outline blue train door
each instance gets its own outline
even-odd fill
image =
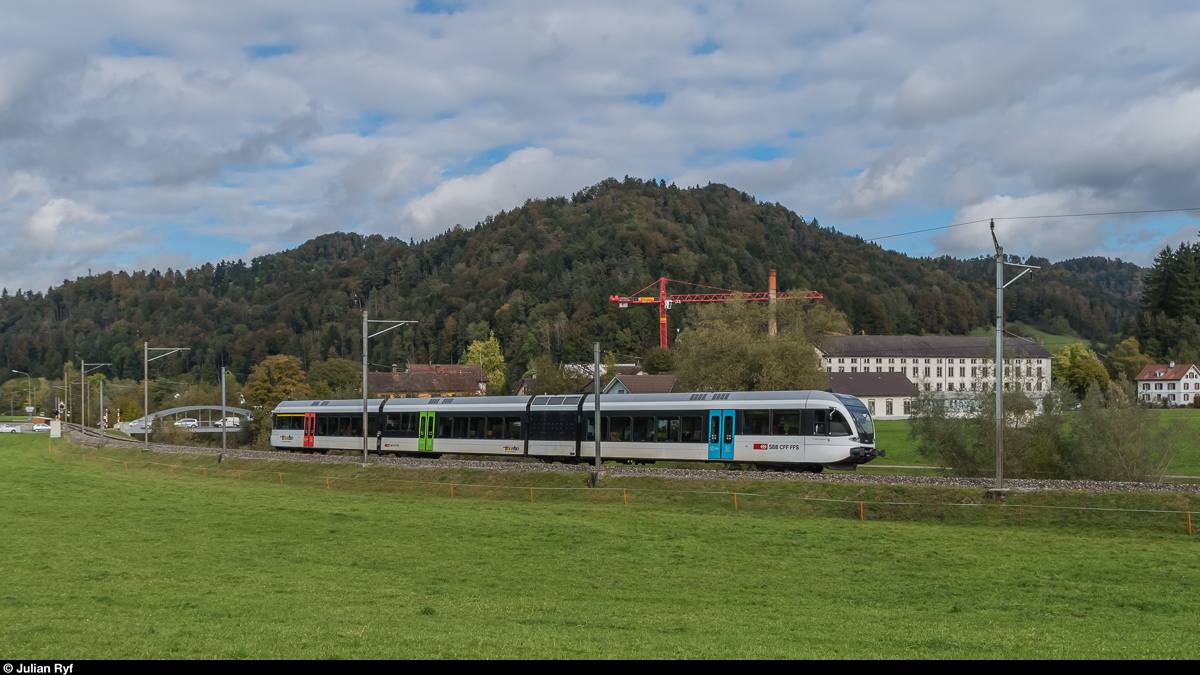
[[[723,410],[721,459],[734,459],[734,433],[735,427],[736,411],[730,410]]]
[[[736,412],[732,410],[711,410],[709,417],[709,446],[708,459],[733,459],[734,431]]]

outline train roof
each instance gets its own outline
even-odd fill
[[[667,404],[680,409],[709,409],[737,403],[768,406],[775,405],[788,406],[809,403],[837,403],[843,399],[832,393],[821,391],[759,391],[755,392],[693,392],[658,394],[607,394],[600,397],[601,409],[617,409],[646,404],[662,405]],[[477,410],[511,411],[533,409],[575,410],[579,407],[581,397],[584,410],[594,410],[594,396],[590,394],[564,395],[451,397],[376,399],[368,400],[368,412],[414,410],[435,410],[447,413],[455,409],[471,408]],[[283,401],[275,408],[275,414],[296,414],[306,412],[333,413],[362,413],[361,399],[336,400]]]

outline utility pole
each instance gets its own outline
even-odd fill
[[[227,423],[226,400],[226,384],[225,379],[226,367],[221,367],[221,417],[222,451],[226,451],[226,431]]]
[[[173,354],[177,352],[187,351],[191,348],[149,348],[148,342],[144,342],[144,376],[143,380],[144,394],[143,436],[144,437],[143,452],[149,452],[148,441],[150,429],[150,417],[148,387],[148,362]],[[166,352],[151,358],[149,357],[149,351],[161,351]]]
[[[595,443],[595,452],[594,463],[595,467],[599,468],[601,464],[601,408],[600,397],[601,393],[600,366],[600,346],[599,342],[594,342],[594,396],[595,400],[594,413],[594,423],[595,431],[594,435]]]
[[[369,443],[368,420],[368,341],[370,337],[375,337],[406,324],[418,323],[415,321],[377,320],[369,320],[368,313],[364,308],[362,315],[362,398],[363,404],[362,423],[363,445],[363,464],[367,464]],[[377,323],[394,324],[374,334],[368,334],[370,323]]]
[[[1003,251],[996,238],[994,220],[991,220],[990,227],[996,253],[996,349],[995,358],[996,438],[996,480],[995,489],[997,497],[1003,496],[1003,448],[1005,424],[1003,408],[1004,378],[1003,353],[1004,339],[1004,312],[1003,307],[1004,289],[1022,276],[1041,267],[1005,262]],[[1015,277],[1006,283],[1004,281],[1004,265],[1025,268]]]
[[[86,396],[89,392],[89,388],[86,383],[86,374],[89,370],[95,370],[101,367],[113,365],[110,363],[95,363],[89,364],[81,360],[81,389],[80,393],[81,399],[81,427],[87,427],[87,415],[86,417],[87,407]]]

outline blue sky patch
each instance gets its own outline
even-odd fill
[[[441,13],[448,14],[452,14],[463,11],[464,7],[463,3],[453,2],[442,2],[435,0],[418,0],[412,10],[413,13],[424,14],[437,14]]]
[[[693,55],[705,55],[710,54],[720,49],[720,45],[710,38],[699,45],[694,47],[692,51]]]
[[[254,45],[245,47],[244,50],[250,60],[256,60],[270,58],[290,54],[295,52],[295,48],[290,45],[284,45]]]
[[[701,150],[687,159],[684,164],[689,167],[702,166],[717,166],[731,161],[748,159],[756,161],[765,162],[790,155],[786,149],[778,146],[761,143],[735,149],[718,151],[714,150]]]
[[[358,118],[350,121],[346,126],[348,130],[362,137],[370,136],[383,127],[395,121],[393,117],[380,112],[368,111],[360,114]]]
[[[468,161],[458,164],[447,165],[443,170],[443,176],[448,178],[479,173],[503,161],[513,152],[528,147],[528,143],[514,143],[492,147],[477,154]]]
[[[630,96],[629,99],[641,104],[653,107],[657,107],[666,101],[666,92],[654,91]]]

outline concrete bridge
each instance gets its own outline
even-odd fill
[[[220,421],[222,408],[218,405],[199,405],[170,408],[149,414],[152,426],[155,419],[160,417],[173,423],[181,418],[191,417],[198,420],[198,426],[192,431],[200,433],[217,433],[221,432],[221,427],[214,426],[214,422]],[[226,416],[246,418],[251,417],[251,411],[241,407],[225,406]],[[129,434],[135,429],[140,433],[143,417],[131,421],[122,423],[122,430]]]

